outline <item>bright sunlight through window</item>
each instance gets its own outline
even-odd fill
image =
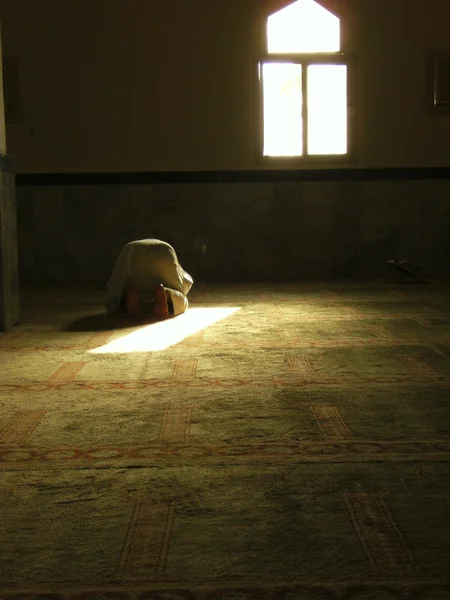
[[[303,138],[302,109],[302,65],[287,63],[265,63],[263,67],[264,132],[264,154],[275,156],[296,156],[302,154]]]
[[[347,65],[309,65],[307,70],[308,76],[307,101],[308,109],[308,153],[317,155],[324,154],[345,154],[347,150]]]
[[[267,18],[267,44],[269,53],[305,53],[336,52],[340,50],[340,23],[338,18],[313,0],[299,0]]]
[[[150,324],[103,346],[89,351],[89,353],[96,354],[116,353],[149,352],[161,351],[180,342],[191,335],[237,312],[241,307],[206,307],[202,308],[190,308],[187,312],[172,319]]]
[[[345,155],[348,150],[347,127],[348,120],[347,99],[347,64],[314,64],[314,54],[339,52],[340,48],[340,20],[313,0],[298,0],[292,4],[270,16],[267,22],[267,42],[269,54],[311,54],[311,58],[302,56],[295,60],[262,63],[261,71],[263,102],[263,156],[302,156],[306,150],[307,155]],[[302,89],[302,70],[306,69],[306,89]]]

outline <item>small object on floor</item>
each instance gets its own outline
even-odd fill
[[[406,260],[391,259],[386,262],[391,265],[397,268],[402,275],[400,282],[408,278],[413,278],[417,282],[424,283],[423,279],[417,275],[417,272],[421,267],[414,264]]]

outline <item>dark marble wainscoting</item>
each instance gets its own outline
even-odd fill
[[[450,274],[450,177],[428,178],[355,179],[351,180],[268,181],[92,184],[19,185],[17,189],[20,269],[21,279],[26,282],[67,281],[104,283],[108,278],[118,251],[128,241],[148,237],[160,238],[173,244],[184,267],[198,280],[260,280],[354,278],[379,278],[392,273],[386,262],[392,258],[404,259],[423,265],[422,275],[430,277],[444,277]]]
[[[15,177],[12,171],[12,158],[1,154],[0,159],[0,331],[7,331],[19,322],[19,281],[17,227],[15,187]]]

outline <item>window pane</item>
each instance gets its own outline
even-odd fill
[[[301,65],[289,63],[265,63],[262,70],[263,78],[263,110],[264,142],[263,153],[267,156],[302,156],[303,137],[302,114],[302,69]]]
[[[308,132],[307,138],[308,148],[308,154],[347,154],[347,139],[347,65],[309,65],[307,73],[307,82]]]
[[[335,52],[340,50],[340,19],[313,0],[299,0],[270,16],[267,21],[267,41],[269,53],[299,53],[322,52]]]

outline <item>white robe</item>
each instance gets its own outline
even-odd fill
[[[120,300],[127,281],[134,285],[142,294],[153,294],[156,288],[160,284],[170,291],[175,315],[185,311],[188,305],[186,296],[193,284],[193,279],[179,264],[177,256],[173,247],[164,241],[153,239],[144,239],[131,242],[125,245],[120,252],[117,259],[107,286],[106,310],[108,314],[113,314],[119,311]]]

